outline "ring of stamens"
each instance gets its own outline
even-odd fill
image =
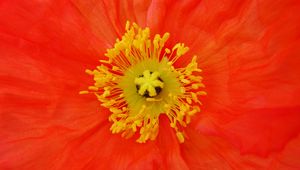
[[[170,122],[170,126],[175,130],[179,142],[184,142],[185,134],[183,133],[184,129],[191,121],[191,117],[200,111],[200,107],[201,103],[199,97],[207,93],[201,89],[205,88],[200,75],[201,71],[198,67],[196,55],[194,56],[189,64],[181,68],[175,68],[173,64],[188,51],[188,47],[185,47],[183,43],[178,43],[171,49],[165,47],[165,43],[169,37],[169,33],[165,33],[162,37],[158,34],[154,36],[153,40],[150,39],[150,28],[141,29],[137,24],[126,23],[126,31],[121,40],[117,39],[116,43],[112,49],[108,49],[106,54],[107,60],[99,60],[102,64],[94,70],[86,70],[86,72],[94,77],[95,84],[89,87],[89,91],[81,91],[80,94],[94,93],[99,101],[101,102],[101,106],[108,108],[111,113],[108,120],[113,123],[110,129],[112,133],[122,133],[122,136],[126,138],[132,137],[137,132],[139,132],[139,136],[136,142],[143,143],[150,139],[155,140],[159,130],[159,116],[164,113],[168,118]]]

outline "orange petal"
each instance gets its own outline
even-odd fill
[[[260,3],[253,1],[236,16],[222,25],[215,35],[215,41],[213,41],[199,51],[203,56],[199,55],[200,66],[203,70],[204,83],[206,86],[207,96],[203,101],[203,113],[207,119],[204,127],[200,121],[197,129],[215,134],[219,132],[236,145],[240,147],[241,151],[254,153],[262,155],[267,155],[284,147],[287,142],[288,142],[300,132],[299,124],[295,120],[300,119],[298,114],[300,103],[298,99],[300,92],[300,81],[299,77],[300,71],[299,65],[300,61],[298,57],[300,54],[299,45],[300,25],[298,21],[300,17],[298,14],[300,7],[298,3],[293,4],[287,3],[294,7],[282,9],[281,5],[273,6],[273,11],[286,11],[277,18],[273,18],[272,24],[269,23],[272,17],[266,22],[260,18]],[[214,129],[209,131],[205,126]]]
[[[289,169],[294,170],[299,169],[300,165],[298,156],[300,152],[299,148],[300,144],[300,138],[298,137],[290,142],[289,142],[287,146],[279,151],[271,154],[267,157],[262,157],[251,154],[243,154],[236,148],[227,141],[217,136],[213,135],[207,135],[196,132],[195,130],[190,129],[186,132],[189,138],[182,146],[182,155],[184,159],[191,169]]]

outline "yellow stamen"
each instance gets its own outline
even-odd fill
[[[170,122],[170,126],[175,130],[179,142],[183,143],[185,139],[184,128],[191,122],[191,117],[199,112],[201,103],[198,97],[207,94],[201,90],[204,86],[200,75],[201,71],[198,67],[196,55],[186,67],[180,68],[175,68],[173,64],[190,49],[182,43],[175,44],[173,48],[166,48],[165,44],[171,34],[166,33],[161,37],[157,33],[151,41],[149,28],[142,29],[137,25],[126,22],[126,33],[122,36],[121,40],[117,39],[114,48],[108,49],[106,54],[107,60],[100,60],[101,65],[94,70],[86,70],[86,73],[93,76],[95,83],[88,87],[89,91],[81,91],[80,94],[94,93],[102,106],[108,108],[111,113],[109,120],[113,123],[110,129],[112,133],[122,133],[123,137],[127,138],[131,137],[136,133],[141,134],[136,142],[143,143],[149,140],[155,140],[159,130],[159,116],[164,113],[168,118]]]

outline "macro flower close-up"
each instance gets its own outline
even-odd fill
[[[110,170],[212,170],[251,169],[300,170],[300,2],[295,0],[120,0],[3,0],[0,3],[0,170],[17,170],[97,170],[101,169]]]

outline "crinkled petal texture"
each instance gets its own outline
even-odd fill
[[[258,0],[254,1],[214,0],[185,0],[181,1],[161,0],[100,1],[96,0],[46,0],[18,1],[2,0],[0,4],[0,126],[0,169],[169,169],[300,169],[300,140],[299,136],[300,128],[300,66],[300,6],[297,0]],[[170,127],[166,117],[162,116],[160,120],[160,130],[156,141],[140,144],[131,139],[125,139],[110,132],[108,118],[109,112],[100,106],[93,96],[78,95],[79,91],[91,84],[91,80],[84,72],[85,68],[94,68],[107,49],[112,47],[116,38],[122,36],[126,20],[137,22],[141,26],[149,26],[152,32],[157,33],[171,32],[171,38],[167,45],[173,45],[178,42],[183,42],[190,47],[190,53],[176,64],[183,66],[190,60],[193,54],[198,55],[198,62],[203,71],[204,81],[208,95],[202,99],[203,109],[186,129],[187,138],[185,143],[179,144],[174,133]]]

